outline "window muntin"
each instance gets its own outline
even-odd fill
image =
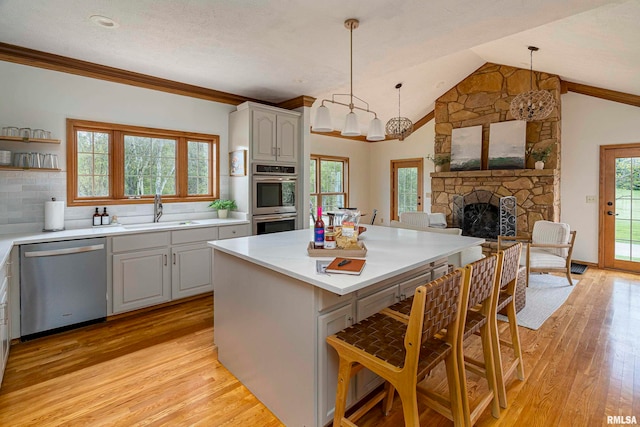
[[[310,173],[311,207],[314,216],[319,202],[321,204],[323,212],[332,211],[342,207],[348,207],[348,158],[312,155],[310,162]]]
[[[206,201],[219,197],[218,159],[219,155],[219,136],[213,135],[95,122],[67,119],[67,181],[69,206],[104,204],[150,203],[157,192],[163,195],[163,201]]]

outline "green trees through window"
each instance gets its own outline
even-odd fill
[[[312,155],[310,162],[310,182],[311,208],[315,214],[318,204],[321,204],[323,212],[332,211],[342,207],[347,207],[348,199],[348,158],[332,157]]]
[[[162,194],[166,201],[208,200],[217,197],[219,177],[211,174],[217,172],[218,140],[217,135],[192,134],[176,131],[153,129],[103,123],[81,121],[69,119],[68,145],[70,149],[68,169],[68,190],[70,205],[115,202],[120,203],[148,198],[152,199],[155,194]]]

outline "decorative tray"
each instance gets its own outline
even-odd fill
[[[309,242],[307,249],[308,255],[311,257],[366,257],[367,249],[364,243],[359,241],[358,243],[359,249],[314,249],[314,242]]]

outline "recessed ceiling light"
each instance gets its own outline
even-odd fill
[[[119,27],[119,24],[112,19],[111,18],[99,15],[92,15],[91,17],[90,15],[90,20],[97,25],[106,28],[114,28]]]

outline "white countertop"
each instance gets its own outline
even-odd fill
[[[367,231],[361,235],[360,240],[367,246],[366,265],[360,276],[343,274],[324,275],[316,273],[316,260],[333,258],[310,257],[307,253],[308,243],[313,240],[313,229],[308,229],[239,238],[228,240],[207,242],[210,246],[216,249],[340,295],[344,295],[364,288],[373,284],[458,252],[464,249],[484,243],[484,239],[471,237],[426,232],[397,228],[367,225]]]
[[[12,248],[15,245],[87,238],[108,236],[126,234],[143,233],[159,231],[182,230],[182,229],[230,225],[249,224],[250,221],[242,219],[199,219],[192,221],[176,221],[140,224],[111,225],[109,226],[74,229],[52,232],[29,233],[0,235],[0,265],[4,264],[8,258]]]

